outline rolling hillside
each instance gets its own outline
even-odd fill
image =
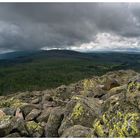
[[[82,53],[73,51],[63,50],[51,50],[49,51],[41,51],[21,52],[17,52],[5,54],[5,58],[0,60],[0,94],[7,94],[19,91],[36,90],[42,90],[48,88],[53,88],[59,86],[63,84],[68,84],[79,81],[79,80],[90,77],[94,75],[101,75],[107,72],[122,69],[132,69],[140,72],[140,54],[118,53]]]

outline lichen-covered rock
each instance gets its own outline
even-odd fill
[[[91,98],[94,94],[93,90],[95,89],[96,85],[94,80],[90,79],[84,79],[83,82],[83,91],[80,93],[83,95],[89,97],[91,96]]]
[[[45,136],[48,137],[58,137],[59,135],[58,134],[58,130],[61,124],[61,122],[63,118],[63,112],[64,114],[63,109],[64,108],[59,107],[55,107],[57,108],[54,108],[51,112],[46,125],[45,128]]]
[[[41,111],[37,109],[33,109],[26,117],[25,120],[30,121],[35,119],[40,115]]]
[[[122,92],[120,92],[107,98],[104,103],[102,107],[102,114],[100,118],[97,118],[93,124],[94,131],[97,136],[100,137],[140,137],[140,113],[139,104],[140,96],[138,96],[139,94],[139,81],[136,79],[138,78],[132,78],[134,79],[130,81],[124,91],[123,89]]]
[[[133,94],[140,92],[140,75],[133,77],[128,83],[127,88],[127,92]]]
[[[67,92],[67,86],[63,85],[59,86],[61,87],[56,88],[55,92],[56,92],[55,96],[56,96],[64,100],[64,99],[69,97],[69,94]]]
[[[63,101],[71,99],[72,96],[76,94],[76,95],[80,94],[81,89],[83,88],[81,82],[76,82],[78,83],[70,84],[69,86],[63,85],[60,86],[54,90],[54,94],[53,98],[60,106],[61,104],[62,103],[59,104],[58,101],[62,100]],[[65,104],[64,101],[62,104]]]
[[[13,117],[12,116],[8,116],[4,115],[5,116],[1,116],[0,119],[0,137],[3,137],[7,135],[12,131],[13,127]]]
[[[81,137],[88,138],[94,138],[95,137],[93,129],[79,125],[75,125],[69,128],[64,131],[61,137],[70,138],[77,138],[75,137],[79,138]]]
[[[119,109],[119,108],[123,110],[127,109],[127,107],[129,111],[129,106],[127,106],[127,104],[125,100],[125,94],[121,93],[119,94],[117,94],[112,96],[105,100],[103,104],[102,103],[101,111],[102,113],[107,111],[111,111],[114,110],[115,112],[115,109]],[[126,107],[125,109],[123,106],[123,105]]]
[[[94,131],[97,136],[100,137],[132,137],[140,137],[140,125],[139,127],[140,119],[140,114],[135,112],[124,113],[124,112],[117,111],[111,114],[108,114],[108,112],[106,112],[102,115],[101,119],[96,119],[94,123],[93,124]]]
[[[64,118],[61,125],[59,129],[59,134],[62,135],[63,131],[68,128],[74,125],[81,125],[87,127],[91,127],[92,125],[92,123],[97,116],[100,115],[100,107],[102,103],[103,102],[97,99],[91,98],[90,98],[82,96],[73,96],[72,100],[67,104],[66,109],[64,116]]]
[[[100,84],[104,84],[105,86],[105,84],[108,78],[109,79],[116,79],[120,85],[126,84],[130,79],[131,78],[137,75],[138,75],[138,73],[132,70],[117,70],[119,71],[115,71],[109,72],[104,75],[100,77],[99,77],[98,81],[99,79]]]
[[[98,85],[97,84],[96,82],[98,82],[94,79],[86,79],[84,80],[83,81],[83,86],[84,90],[82,91],[81,92],[82,95],[88,97],[100,98],[107,93],[105,92],[107,91],[102,90],[102,88]]]
[[[15,108],[20,107],[26,104],[27,103],[25,103],[20,100],[13,97],[11,98],[5,99],[0,102],[0,108],[8,107]]]
[[[11,132],[14,131],[14,132],[16,131],[20,133],[22,137],[23,136],[27,136],[28,134],[27,129],[26,131],[24,120],[22,119],[11,116],[6,115],[1,117],[0,118],[0,137],[3,137],[7,135]]]
[[[29,136],[32,137],[41,137],[42,136],[44,132],[43,128],[40,124],[33,121],[28,121],[27,123],[26,121],[26,126],[29,133]]]
[[[139,76],[133,77],[128,83],[127,87],[126,100],[130,102],[132,104],[138,107],[140,111],[140,74]]]

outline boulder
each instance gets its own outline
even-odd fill
[[[6,136],[6,138],[14,138],[21,137],[21,135],[17,132],[13,133],[12,133]]]
[[[62,85],[60,86],[54,90],[54,97],[53,98],[59,99],[65,101],[63,100],[70,99],[74,93],[74,89],[73,89],[72,85],[66,86],[67,85]]]
[[[13,121],[14,120],[12,131],[15,132],[19,132],[19,134],[23,137],[29,136],[28,135],[28,133],[26,127],[25,120],[21,119],[23,118],[18,117],[14,117]]]
[[[61,98],[57,97],[53,97],[53,98],[55,102],[55,106],[65,106],[70,99],[68,99],[62,100]]]
[[[53,99],[50,94],[44,94],[42,102],[44,103],[46,101],[53,101]]]
[[[4,112],[5,111],[0,110],[0,117],[2,117],[6,115]]]
[[[30,121],[26,122],[26,127],[28,131],[30,137],[42,137],[44,132],[43,128],[40,124],[33,121]]]
[[[96,82],[97,79],[91,78],[93,79],[87,79],[83,80],[83,86],[84,90],[82,91],[81,92],[82,95],[88,97],[100,98],[107,93],[105,92],[107,91],[102,90],[102,88],[101,87],[105,85],[101,85],[97,84],[97,80]]]
[[[36,118],[37,122],[47,122],[50,114],[53,108],[51,107],[49,107],[44,110],[42,110],[41,114]]]
[[[26,117],[25,119],[26,121],[30,121],[35,119],[40,115],[41,111],[37,109],[33,109]]]
[[[31,104],[37,104],[41,102],[42,98],[40,97],[37,98],[32,100],[31,99]]]
[[[56,103],[53,101],[54,102],[47,101],[49,102],[44,102],[43,105],[43,109],[45,109],[49,107],[56,107]]]
[[[1,116],[0,119],[0,137],[3,137],[7,135],[12,131],[13,127],[13,117],[11,116],[3,115],[5,116]]]
[[[106,91],[102,90],[102,88],[101,88],[97,86],[98,87],[93,88],[92,93],[93,91],[93,96],[91,96],[92,97],[101,99],[102,97],[103,96],[107,94]],[[89,97],[91,97],[89,96],[87,96]]]
[[[65,113],[64,114],[64,118],[61,125],[59,129],[59,135],[62,135],[63,131],[68,128],[74,125],[81,125],[87,127],[91,127],[92,125],[92,123],[96,117],[100,115],[100,107],[102,103],[102,101],[98,99],[88,97],[80,96],[73,96],[71,101],[66,105]]]
[[[56,92],[58,96],[62,94],[62,93],[66,93],[67,87],[66,85],[63,85],[59,86],[57,89],[56,87]],[[65,96],[65,95],[64,94],[64,96]]]
[[[121,86],[115,87],[113,88],[108,91],[105,95],[100,98],[104,100],[105,100],[112,96],[117,94],[124,93],[125,94],[127,89],[127,85],[126,84]]]
[[[116,79],[107,79],[105,84],[103,88],[101,89],[105,90],[109,90],[115,87],[121,86],[120,85]]]
[[[15,115],[15,116],[19,118],[24,119],[23,115],[20,108],[17,108]]]
[[[12,132],[16,132],[15,131],[20,133],[22,137],[23,136],[27,136],[28,134],[27,130],[26,132],[25,123],[23,119],[22,119],[11,116],[6,116],[6,115],[2,117],[0,117],[0,137],[3,137],[7,135]]]
[[[33,104],[27,104],[25,105],[20,108],[23,113],[24,117],[25,117],[34,109],[38,109],[39,107]]]
[[[93,129],[79,125],[75,125],[69,128],[64,131],[61,137],[68,138],[81,138],[79,137],[84,138],[82,137],[87,138],[94,138],[95,137]]]
[[[116,107],[120,107],[120,106],[123,102],[124,105],[126,103],[125,98],[125,94],[123,93],[119,93],[121,94],[117,94],[110,97],[104,101],[101,108],[101,112],[103,113],[109,110],[111,111],[112,109]],[[121,109],[125,110],[127,108],[123,108],[123,107],[122,105]],[[119,108],[115,108],[117,109]]]
[[[63,115],[64,111],[63,113],[63,108],[59,107],[55,107],[57,108],[54,108],[51,112],[46,125],[45,128],[45,136],[48,137],[58,137],[59,135],[58,134],[58,130],[61,124],[61,122],[63,119]]]
[[[7,115],[9,115],[14,116],[16,111],[16,109],[14,108],[9,107],[6,107],[2,108],[2,111]]]

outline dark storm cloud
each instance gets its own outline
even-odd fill
[[[123,37],[130,38],[134,37],[137,38],[140,36],[140,9],[140,4],[134,5],[136,4],[122,3],[105,3],[66,3],[10,3],[2,4],[1,2],[0,7],[0,48],[4,49],[37,49],[41,48],[45,46],[55,48],[59,47],[63,48],[70,46],[79,45],[83,43],[87,43],[95,40],[96,35],[103,32],[116,34]]]

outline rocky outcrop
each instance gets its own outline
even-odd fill
[[[72,84],[68,86],[63,85],[55,89],[40,91],[24,92],[0,97],[1,100],[0,105],[0,137],[69,137],[84,137],[88,138],[99,137],[140,137],[140,74],[131,70],[127,70],[125,71],[122,70],[110,72],[100,77],[96,76],[89,79],[85,79],[76,83]]]
[[[90,127],[92,126],[91,122],[93,122],[96,117],[100,114],[100,108],[102,101],[98,100],[99,99],[90,98],[82,96],[73,96],[70,102],[67,104],[65,113],[64,114],[64,118],[61,125],[59,129],[59,135],[61,135],[64,131],[66,129],[74,125],[78,125],[78,124],[86,127]]]

